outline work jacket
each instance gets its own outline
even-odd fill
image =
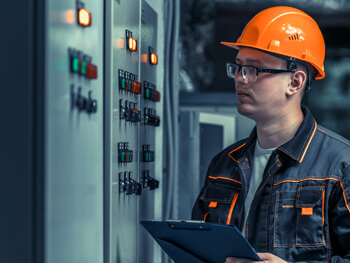
[[[318,125],[309,110],[303,106],[304,119],[293,139],[279,147],[273,152],[267,164],[260,184],[252,201],[249,211],[244,210],[251,175],[256,137],[256,127],[252,132],[249,137],[228,147],[214,157],[209,167],[204,185],[193,208],[191,219],[225,223],[235,225],[242,231],[246,212],[248,213],[244,235],[253,246],[257,252],[270,252],[287,261],[329,261],[350,262],[350,142],[336,134]]]

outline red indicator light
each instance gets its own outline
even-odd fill
[[[87,68],[85,76],[90,79],[97,79],[97,70],[98,72],[97,66],[89,63],[87,66]]]
[[[86,27],[91,25],[91,16],[89,12],[85,9],[84,8],[80,8],[78,11],[78,23],[81,25]]]

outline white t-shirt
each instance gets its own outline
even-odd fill
[[[244,222],[243,231],[242,233],[245,233],[246,220],[248,215],[250,206],[252,201],[259,186],[262,180],[264,171],[267,163],[272,153],[275,149],[275,148],[268,149],[264,149],[260,147],[260,146],[257,139],[255,147],[253,164],[248,193],[245,202],[245,218]]]

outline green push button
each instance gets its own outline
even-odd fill
[[[84,59],[81,63],[80,73],[81,75],[85,75],[87,71],[87,64],[85,60]]]
[[[124,90],[126,89],[126,79],[124,78],[122,78],[121,83],[121,89]]]
[[[78,57],[72,57],[71,60],[71,69],[72,73],[77,73],[79,69],[79,61]]]

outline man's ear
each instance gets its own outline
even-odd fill
[[[292,96],[296,94],[297,93],[302,91],[305,85],[307,77],[304,71],[299,70],[297,71],[292,73],[290,81],[290,84],[288,88],[287,93],[288,96]]]

